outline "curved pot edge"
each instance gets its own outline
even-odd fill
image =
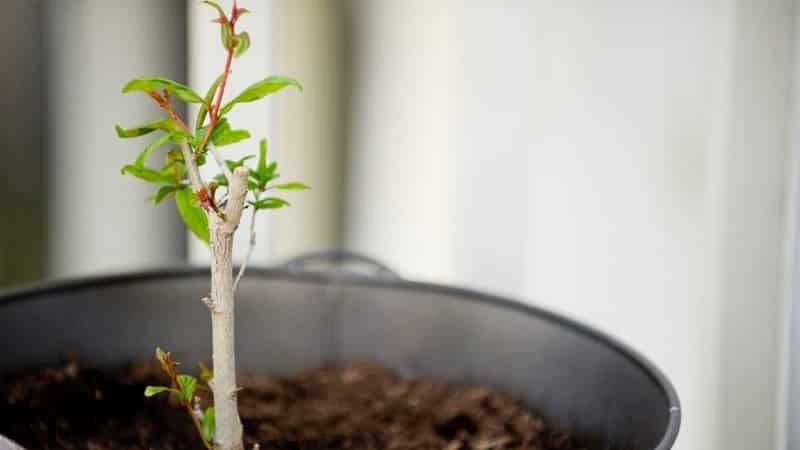
[[[342,283],[365,286],[423,290],[431,292],[461,296],[472,301],[490,304],[514,310],[524,314],[544,317],[556,323],[603,342],[640,366],[664,392],[669,402],[669,422],[666,430],[655,450],[669,450],[676,441],[680,428],[682,413],[679,397],[672,383],[658,367],[638,351],[607,333],[561,314],[550,311],[534,304],[527,303],[468,288],[461,288],[426,282],[409,281],[400,279],[383,279],[349,273],[335,272],[293,272],[282,266],[275,268],[249,268],[249,273],[267,277],[279,277],[314,283]],[[24,300],[26,297],[66,290],[78,290],[87,288],[128,282],[145,281],[153,279],[176,278],[190,276],[208,276],[208,267],[187,265],[180,267],[174,267],[72,278],[32,283],[8,289],[0,289],[0,307],[6,304]],[[0,444],[9,445],[10,450],[26,450],[0,435]]]

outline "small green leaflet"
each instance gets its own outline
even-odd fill
[[[232,160],[226,160],[225,162],[229,169],[232,171],[238,167],[239,167],[243,166],[246,161],[255,157],[254,155],[248,155],[236,161]]]
[[[246,130],[241,129],[237,130],[232,129],[227,118],[223,118],[218,121],[213,130],[210,137],[210,140],[215,146],[220,147],[233,144],[249,138],[251,137],[250,133]],[[207,127],[201,127],[198,131],[198,135],[195,141],[195,146],[199,145],[203,135],[205,134]]]
[[[266,209],[277,209],[286,206],[290,206],[289,202],[283,199],[275,197],[266,197],[268,198],[261,199],[255,202],[251,201],[247,202],[257,210]]]
[[[234,45],[231,24],[228,22],[224,22],[220,24],[221,28],[221,40],[223,47],[227,50],[232,49],[230,48]]]
[[[215,9],[218,13],[220,19],[225,19],[223,20],[227,21],[227,17],[222,7],[217,3],[213,1],[205,0],[201,3],[203,3],[210,6]]]
[[[153,151],[159,148],[165,144],[170,141],[170,135],[166,134],[158,139],[147,146],[139,155],[134,163],[134,166],[142,168]]]
[[[173,186],[162,186],[156,193],[156,194],[152,196],[152,199],[155,204],[158,204],[162,201],[167,197],[174,194],[180,188]]]
[[[119,125],[114,126],[119,138],[132,138],[142,136],[157,130],[163,130],[169,132],[177,128],[174,119],[166,118],[156,120],[128,129],[124,129]]]
[[[164,386],[146,386],[144,393],[145,397],[151,397],[163,392],[172,391],[174,390]]]
[[[218,174],[211,180],[219,186],[228,186],[228,181],[224,174]]]
[[[198,363],[199,372],[199,376],[203,383],[208,384],[213,377],[213,370],[207,367],[202,361]]]
[[[222,118],[216,123],[212,132],[210,138],[212,142],[224,133],[231,130],[230,124],[227,118]],[[202,129],[205,131],[205,128]]]
[[[190,188],[183,188],[175,193],[176,206],[184,222],[191,231],[201,240],[207,244],[210,244],[210,235],[208,225],[208,219],[204,211],[200,206],[196,196]]]
[[[182,129],[177,129],[173,131],[169,134],[170,140],[175,143],[178,144],[185,140],[190,143],[193,142],[194,138],[191,134],[186,131]]]
[[[202,425],[203,437],[206,442],[213,442],[215,435],[215,430],[216,426],[215,421],[215,412],[214,407],[208,407],[205,412],[203,416]]]
[[[222,147],[240,142],[246,139],[250,139],[250,132],[246,130],[225,130],[217,135],[211,142],[218,147]]]
[[[266,174],[266,167],[267,153],[268,143],[267,139],[262,139],[259,143],[259,158],[257,167],[256,171],[260,179],[261,176]]]
[[[281,184],[273,187],[280,190],[307,190],[312,188],[302,183],[298,182],[290,182],[289,183]]]
[[[192,103],[202,103],[203,99],[194,91],[189,87],[185,85],[169,79],[160,77],[145,77],[134,79],[130,81],[123,87],[122,92],[126,93],[135,91],[152,92],[162,88],[173,94],[181,100]]]
[[[231,160],[225,160],[225,163],[230,171],[234,171],[238,167],[244,166],[244,164],[246,161],[255,157],[254,155],[249,155],[244,157],[237,161]],[[217,174],[212,180],[220,186],[228,186],[228,181],[224,174]],[[252,170],[250,172],[252,175]]]
[[[158,171],[149,168],[136,166],[137,165],[126,165],[121,170],[121,174],[128,174],[146,181],[155,183],[172,184],[176,181],[173,178]]]
[[[236,35],[236,46],[234,52],[234,57],[238,58],[246,52],[249,48],[251,43],[249,35],[247,32],[243,32]]]
[[[208,113],[208,109],[213,101],[219,85],[224,75],[220,75],[212,84],[207,92],[202,105],[200,106],[196,120],[195,125],[196,134],[200,135],[199,131],[203,126]]]
[[[227,113],[238,103],[246,103],[259,100],[270,94],[274,93],[288,86],[293,86],[302,92],[303,88],[301,84],[295,80],[287,77],[277,76],[271,76],[248,87],[235,98],[222,107],[220,114],[223,115]]]
[[[220,133],[215,138],[212,142],[215,146],[220,147],[237,143],[244,140],[248,139],[252,136],[250,134],[247,130],[241,129],[236,130],[227,130]]]
[[[196,378],[190,375],[182,374],[177,376],[177,380],[180,388],[181,396],[184,400],[189,402],[193,399],[197,381]]]

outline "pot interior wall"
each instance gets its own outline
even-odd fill
[[[362,357],[372,358],[406,374],[429,375],[459,383],[488,384],[520,396],[550,419],[607,449],[655,449],[668,431],[676,400],[665,390],[664,382],[648,365],[617,346],[575,324],[543,312],[498,299],[464,291],[403,282],[366,282],[310,276],[293,276],[271,271],[253,271],[242,281],[237,306],[237,349],[240,368],[286,374],[311,366]],[[204,270],[187,273],[126,277],[12,294],[0,300],[0,370],[58,361],[64,351],[76,351],[84,360],[101,365],[113,365],[152,356],[155,345],[168,349],[187,364],[210,358],[210,331],[208,313],[199,298],[207,294],[208,280]]]

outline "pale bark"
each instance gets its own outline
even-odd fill
[[[238,167],[232,173],[228,169],[226,176],[229,182],[228,200],[223,216],[214,211],[206,211],[209,221],[212,255],[211,264],[211,287],[210,298],[203,299],[210,312],[212,324],[212,355],[214,375],[210,382],[216,415],[215,448],[219,450],[243,450],[243,432],[237,404],[238,389],[236,382],[235,331],[235,306],[232,257],[233,245],[233,236],[239,226],[247,195],[248,168]],[[202,190],[204,186],[191,150],[185,140],[181,146],[189,178],[196,193]]]
[[[233,286],[233,273],[232,260],[233,236],[239,224],[244,206],[247,192],[247,168],[239,167],[234,172],[229,184],[229,196],[224,219],[213,213],[209,214],[212,250],[211,271],[211,301],[209,305],[212,323],[213,366],[214,374],[211,385],[216,413],[216,425],[215,444],[219,450],[243,450],[242,426],[238,411],[237,400],[235,345],[235,302]]]

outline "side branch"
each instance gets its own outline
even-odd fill
[[[192,187],[195,192],[199,192],[203,189],[204,185],[200,176],[198,168],[194,159],[194,155],[185,139],[180,142],[183,158]]]
[[[233,293],[237,292],[239,284],[246,270],[248,264],[251,257],[256,244],[256,234],[255,227],[257,210],[254,207],[251,215],[250,228],[249,232],[250,236],[248,249],[244,260],[241,266],[233,284]]]
[[[231,183],[233,177],[233,173],[225,162],[221,155],[219,151],[214,145],[208,144],[207,147],[215,159],[216,162],[220,169],[223,173],[229,184]]]
[[[225,227],[225,231],[232,234],[236,229],[240,223],[241,217],[245,204],[246,196],[248,192],[248,182],[249,170],[245,167],[238,167],[234,170],[232,178],[229,182],[229,196],[225,211],[225,222],[221,225]]]

